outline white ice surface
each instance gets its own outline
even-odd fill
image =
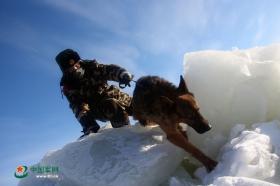
[[[213,123],[225,124],[216,129],[223,132],[232,129],[227,126],[238,123],[251,124],[257,122],[267,121],[276,119],[280,119],[280,110],[279,106],[280,98],[280,81],[280,44],[275,44],[265,47],[258,47],[246,50],[220,51],[206,51],[186,53],[184,59],[184,73],[189,89],[194,92],[196,97],[199,101],[203,112]]]
[[[150,128],[145,128],[138,126],[134,126],[129,128],[105,129],[100,133],[96,134],[92,134],[88,137],[82,140],[70,143],[65,146],[61,149],[57,150],[46,155],[40,162],[41,166],[50,165],[59,167],[59,179],[36,178],[33,173],[19,183],[20,186],[40,185],[55,186],[59,185],[68,186],[93,186],[138,186],[142,185],[149,186],[159,185],[162,181],[167,179],[180,163],[185,155],[184,151],[169,143],[166,139],[162,132],[158,127]]]
[[[220,153],[218,158],[219,163],[215,170],[208,174],[206,173],[204,168],[201,168],[196,171],[196,175],[199,177],[203,184],[211,184],[220,177],[228,176],[235,177],[245,177],[279,183],[280,179],[279,164],[279,158],[280,154],[279,150],[280,146],[280,121],[271,121],[273,122],[262,123],[256,124],[252,130],[244,130],[235,138],[231,139],[221,148]]]
[[[275,44],[264,47],[256,47],[251,49],[241,50],[236,49],[232,51],[205,51],[189,53],[185,54],[184,61],[184,76],[187,83],[188,87],[194,94],[199,103],[202,114],[209,120],[213,127],[212,130],[203,135],[197,134],[192,130],[189,130],[190,141],[191,141],[208,155],[217,160],[219,163],[216,169],[208,175],[203,167],[196,171],[198,179],[191,179],[186,176],[188,182],[178,174],[174,174],[169,180],[169,185],[195,185],[199,184],[230,185],[260,185],[273,183],[280,184],[280,162],[279,164],[280,130],[279,122],[280,116],[280,44]]]
[[[245,177],[232,177],[226,176],[224,177],[220,177],[214,181],[214,183],[210,185],[213,186],[277,186],[277,184],[275,184],[259,180],[249,178]]]

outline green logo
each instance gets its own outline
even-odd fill
[[[16,178],[23,178],[28,176],[28,171],[27,173],[28,167],[26,166],[21,166],[21,165],[17,167],[15,172],[14,175]]]
[[[45,165],[47,166],[42,166],[38,164],[38,165],[27,167],[28,166],[23,166],[21,165],[17,167],[15,172],[14,175],[15,177],[20,179],[23,178],[27,177],[29,173],[32,174],[33,174],[37,177],[35,178],[57,178],[59,177],[58,172],[59,174],[59,167],[57,166],[51,166]]]

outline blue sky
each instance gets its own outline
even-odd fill
[[[135,75],[135,79],[148,74],[161,76],[177,84],[183,69],[182,63],[184,53],[188,52],[211,49],[229,50],[233,47],[244,48],[266,45],[280,41],[280,16],[279,9],[280,1],[274,0],[219,0],[214,1],[198,0],[143,0],[139,1],[129,0],[97,0],[43,0],[39,1],[33,0],[1,0],[0,5],[0,37],[1,65],[0,82],[1,86],[0,97],[1,102],[0,113],[0,158],[1,162],[0,175],[0,185],[14,185],[18,181],[13,176],[16,166],[21,164],[29,166],[37,162],[47,151],[56,149],[80,136],[81,127],[74,117],[68,106],[67,100],[61,98],[59,83],[61,73],[54,60],[55,55],[60,51],[66,48],[72,48],[78,51],[83,59],[96,59],[107,64],[114,63],[126,68]],[[131,93],[134,88],[128,88],[123,91]]]

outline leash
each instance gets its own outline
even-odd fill
[[[129,86],[131,86],[130,83],[126,84],[123,83],[119,83],[119,87],[122,89],[123,89],[127,86],[131,87]],[[145,88],[143,85],[137,84],[137,86],[143,89]],[[131,82],[134,82],[136,85],[137,81],[132,79]]]
[[[127,86],[130,87],[131,86],[130,83],[119,83],[119,87],[122,89],[126,88]],[[136,84],[137,81],[132,79],[130,82],[134,82]]]
[[[119,88],[123,89],[127,87],[127,86],[130,87],[131,86],[130,83],[131,82],[133,82],[136,84],[137,81],[133,79],[134,77],[134,75],[132,75],[132,80],[131,78],[130,82],[127,83],[119,83]]]

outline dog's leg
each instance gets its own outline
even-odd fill
[[[147,126],[148,122],[147,124],[147,120],[141,119],[139,120],[138,120],[141,125],[143,126]]]
[[[186,139],[187,140],[188,140],[188,136],[185,130],[184,131],[182,126],[178,124],[177,127],[180,132]]]
[[[148,122],[147,124],[147,120],[142,117],[141,118],[141,114],[138,114],[134,113],[133,117],[134,119],[139,121],[140,125],[145,126],[147,126]]]
[[[160,126],[167,136],[167,139],[172,143],[182,148],[189,153],[198,160],[206,167],[208,171],[211,171],[216,167],[217,163],[217,162],[208,157],[202,152],[187,140],[182,133],[178,130],[177,126],[173,125],[174,126],[168,125],[160,125]]]

